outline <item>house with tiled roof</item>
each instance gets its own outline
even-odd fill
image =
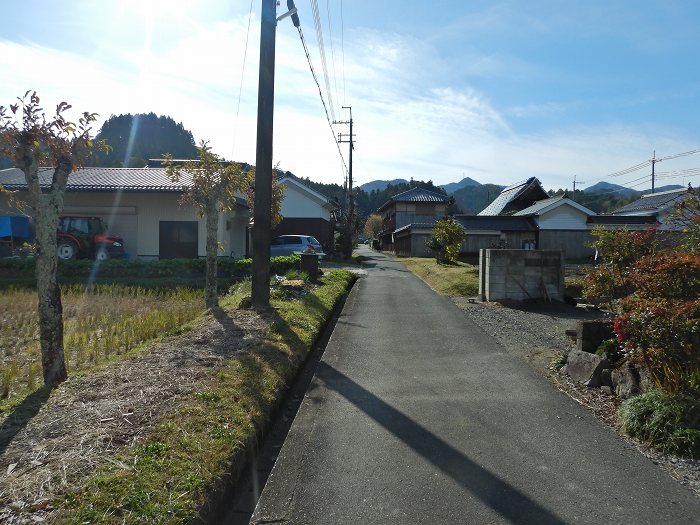
[[[451,198],[447,195],[422,188],[413,188],[393,196],[376,211],[382,216],[383,223],[382,230],[379,235],[380,246],[382,250],[392,251],[398,255],[409,256],[428,256],[432,254],[425,245],[435,223],[446,216],[447,208],[451,202]]]
[[[334,247],[334,237],[335,215],[339,208],[338,204],[304,184],[299,178],[287,172],[279,178],[279,183],[284,187],[284,191],[281,209],[282,220],[273,231],[273,237],[284,235],[297,235],[301,234],[314,236],[321,244],[326,252],[333,251]]]
[[[655,222],[659,224],[659,229],[674,229],[670,216],[678,205],[684,200],[692,196],[697,199],[697,193],[689,187],[683,189],[679,189],[656,193],[642,195],[641,198],[613,211],[610,216],[617,217],[624,217],[632,220],[638,217],[644,217],[653,218]]]
[[[479,216],[487,216],[508,215],[526,208],[532,205],[536,202],[549,198],[548,194],[543,188],[539,180],[535,177],[531,177],[525,180],[504,188],[496,199],[488,205],[485,209],[478,213]]]
[[[198,217],[193,207],[180,204],[180,197],[192,184],[185,173],[179,182],[173,182],[167,175],[164,168],[111,168],[87,167],[79,169],[68,177],[63,215],[100,216],[107,224],[110,231],[124,238],[125,250],[130,258],[155,258],[200,257],[205,255],[206,233],[204,219]],[[250,213],[243,195],[237,197],[231,211],[220,214],[219,241],[222,248],[220,255],[244,256],[246,249],[246,233]],[[19,200],[27,189],[24,173],[16,168],[0,170],[0,184],[7,190],[16,192]],[[12,207],[4,195],[0,195],[0,215],[14,215],[21,211]],[[53,168],[42,168],[39,173],[41,187],[50,187]]]

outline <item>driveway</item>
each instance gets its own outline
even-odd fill
[[[250,523],[347,524],[398,523],[698,523],[700,500],[641,455],[634,448],[535,373],[525,362],[508,353],[446,298],[439,296],[392,258],[364,249],[369,257],[367,275],[357,282],[347,301]]]

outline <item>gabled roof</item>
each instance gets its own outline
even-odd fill
[[[295,176],[285,174],[278,179],[279,184],[292,184],[308,194],[315,200],[319,201],[322,206],[331,208],[331,209],[339,207],[336,203],[324,195],[310,188],[302,182]]]
[[[179,182],[174,182],[168,177],[164,168],[114,168],[88,167],[78,169],[68,177],[66,191],[73,192],[114,192],[118,191],[130,193],[183,193],[191,187],[192,181],[191,175],[183,173]],[[27,186],[24,174],[19,168],[0,170],[0,184],[8,190],[13,191],[27,191]],[[54,170],[53,168],[39,168],[40,187],[48,189],[50,187]],[[236,196],[236,204],[247,207],[245,199]]]
[[[560,195],[539,201],[528,207],[513,214],[515,216],[536,216],[544,214],[563,205],[568,205],[589,216],[595,215],[595,212],[575,202],[564,195]]]
[[[527,207],[539,200],[546,199],[548,195],[541,185],[540,181],[534,176],[529,179],[519,182],[504,189],[496,199],[488,206],[477,215],[482,216],[494,216],[513,211],[518,211]]]
[[[397,202],[448,202],[451,198],[446,195],[421,188],[413,188],[393,196],[377,210],[381,211],[386,208],[392,203]]]
[[[478,216],[456,215],[453,217],[467,232],[472,231],[537,231],[538,228],[533,219],[529,217],[517,216]]]
[[[618,209],[612,212],[613,215],[638,214],[638,212],[646,212],[657,213],[672,206],[691,191],[688,189],[681,189],[657,193],[643,195],[641,198]]]

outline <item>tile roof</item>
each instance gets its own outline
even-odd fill
[[[676,201],[689,192],[688,188],[644,195],[641,198],[618,209],[613,211],[612,214],[617,215],[640,211],[659,211],[671,205]]]
[[[508,211],[511,204],[518,198],[526,194],[528,190],[532,190],[541,198],[547,198],[547,194],[542,187],[540,181],[534,176],[529,179],[519,182],[504,189],[496,199],[488,206],[477,215],[482,216],[495,216]],[[529,201],[531,203],[539,199],[535,197]]]
[[[451,198],[447,195],[420,188],[413,188],[393,196],[384,204],[379,209],[379,211],[383,210],[393,202],[448,202]]]
[[[532,205],[513,214],[516,216],[535,215],[542,210],[547,207],[563,199],[565,197],[562,195],[544,199],[536,202]]]
[[[393,231],[393,233],[397,233],[403,231],[417,229],[432,229],[435,225],[438,219],[437,218],[432,222],[419,222],[411,223],[407,225],[401,227]]]
[[[454,218],[467,232],[471,230],[514,231],[535,231],[538,229],[536,224],[532,218],[520,216],[477,216],[455,215]]]
[[[174,182],[167,176],[165,168],[114,168],[88,167],[79,169],[69,176],[66,190],[72,192],[109,192],[120,191],[130,193],[148,192],[153,193],[182,193],[188,190],[191,185],[191,176],[184,172],[179,182]],[[10,191],[27,190],[27,186],[24,173],[17,168],[0,170],[0,184]],[[53,168],[39,168],[40,185],[44,188],[50,187],[53,172]],[[236,196],[237,204],[247,207],[246,200]]]

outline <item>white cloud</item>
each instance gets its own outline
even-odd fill
[[[342,81],[341,58],[336,44],[335,79],[331,79],[337,119],[348,117],[340,105],[353,105],[356,139],[354,174],[358,184],[376,179],[410,178],[431,179],[440,185],[460,179],[463,174],[484,182],[506,184],[536,175],[549,187],[566,187],[574,174],[588,181],[647,159],[655,147],[667,154],[696,147],[689,138],[659,127],[644,129],[606,124],[584,128],[571,125],[534,134],[517,133],[508,118],[531,118],[565,111],[561,102],[497,108],[486,93],[457,81],[453,62],[443,59],[431,44],[401,35],[356,29],[345,31],[345,90]],[[53,103],[65,99],[79,110],[98,111],[104,119],[111,114],[149,111],[169,115],[193,131],[196,138],[210,140],[216,152],[237,160],[255,163],[259,21],[255,16],[251,25],[239,116],[237,107],[248,14],[227,21],[187,25],[188,30],[168,47],[161,42],[141,50],[104,41],[99,53],[89,56],[39,46],[0,40],[0,104],[6,104],[30,88],[38,91],[42,99]],[[277,55],[274,160],[284,169],[318,181],[343,183],[340,159],[295,29],[279,24],[277,36]],[[474,56],[473,70],[491,74],[503,67],[503,62],[490,56]],[[307,40],[321,85],[325,87],[315,42]],[[347,127],[336,126],[335,132],[348,133]],[[347,160],[347,143],[340,147]]]

